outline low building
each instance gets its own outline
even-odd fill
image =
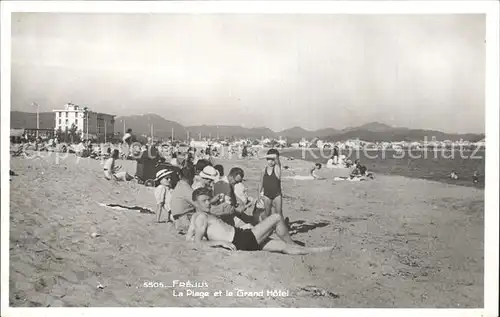
[[[85,136],[88,134],[97,137],[104,137],[105,133],[109,137],[114,136],[114,130],[115,116],[109,114],[94,112],[86,107],[82,107],[74,104],[69,103],[64,105],[64,109],[58,110],[52,110],[55,114],[55,129],[68,130],[74,125],[79,133]]]

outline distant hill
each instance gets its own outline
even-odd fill
[[[299,140],[303,138],[303,137],[308,138],[313,137],[314,132],[307,130],[297,126],[292,128],[286,129],[278,133],[279,136],[293,140]]]
[[[276,133],[270,129],[265,127],[249,128],[238,126],[233,126],[221,125],[217,126],[207,125],[200,126],[190,126],[186,128],[195,139],[201,133],[202,137],[211,136],[215,138],[218,134],[220,138],[250,138],[259,139],[263,137],[266,138],[273,138],[278,137]]]
[[[174,121],[170,121],[156,114],[145,114],[141,115],[137,115],[120,117],[116,117],[114,126],[115,132],[119,132],[123,133],[125,121],[125,129],[131,128],[136,136],[144,134],[150,135],[151,131],[151,123],[153,126],[153,133],[155,137],[166,138],[171,138],[172,128],[174,129],[174,138],[182,139],[187,137],[186,128],[180,124]]]
[[[23,112],[17,111],[11,111],[11,129],[15,129],[30,128],[37,129],[37,117],[36,113]],[[55,113],[51,112],[40,112],[39,115],[40,124],[39,129],[55,129]]]
[[[350,139],[358,139],[369,142],[376,142],[385,141],[389,142],[406,141],[410,142],[423,140],[427,137],[427,141],[432,141],[433,136],[438,141],[442,141],[446,140],[457,141],[461,139],[473,142],[479,141],[484,138],[484,134],[450,134],[438,131],[417,129],[397,128],[393,128],[392,130],[382,131],[372,131],[360,129],[354,129],[323,138],[327,141],[340,141]]]
[[[395,128],[386,124],[381,123],[377,122],[369,122],[371,123],[364,124],[358,127],[353,127],[341,130],[345,132],[356,130],[364,130],[374,132],[382,132],[393,131]]]
[[[323,128],[325,129],[320,129],[315,131],[315,136],[318,137],[323,138],[329,136],[334,135],[339,133],[339,130],[332,128]]]
[[[202,137],[210,136],[224,138],[251,138],[255,139],[284,137],[290,142],[300,141],[303,137],[307,139],[320,138],[329,141],[340,141],[350,139],[358,139],[370,142],[385,141],[422,141],[426,136],[430,142],[434,136],[438,141],[450,140],[454,141],[462,139],[474,142],[479,141],[485,138],[485,134],[452,134],[433,130],[413,129],[394,127],[378,122],[372,122],[356,127],[351,127],[340,130],[328,128],[310,131],[297,126],[292,128],[277,132],[265,127],[247,128],[241,126],[217,125],[206,125],[185,127],[177,122],[168,120],[156,114],[139,115],[116,117],[115,122],[115,132],[123,132],[123,126],[124,120],[126,128],[132,128],[135,135],[150,134],[150,123],[154,128],[154,136],[162,138],[171,138],[172,127],[174,131],[174,137],[178,139],[186,139],[188,130],[191,138],[197,138],[201,132]],[[11,111],[11,128],[36,128],[36,113],[30,113],[15,111]],[[55,128],[55,114],[51,112],[42,112],[40,116],[40,129]]]

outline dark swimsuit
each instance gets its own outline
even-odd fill
[[[240,228],[235,227],[235,231],[233,240],[232,242],[238,250],[251,251],[255,251],[260,250],[260,247],[257,241],[255,236],[251,230],[252,229],[246,229],[244,230]]]
[[[267,166],[264,172],[263,182],[264,196],[265,196],[272,200],[281,195],[281,180],[276,176],[275,172],[275,168],[273,167],[272,173],[270,176],[267,171]]]

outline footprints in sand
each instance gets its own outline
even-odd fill
[[[328,297],[336,299],[340,297],[339,295],[330,291],[314,286],[307,286],[303,287],[300,287],[297,292],[296,294],[299,296],[320,297]]]

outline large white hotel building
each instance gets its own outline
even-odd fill
[[[68,131],[74,123],[78,132],[85,136],[88,132],[90,138],[96,138],[105,134],[111,137],[114,133],[114,115],[94,112],[80,106],[69,103],[64,105],[64,109],[58,110],[52,110],[55,114],[55,128],[57,131],[60,127],[63,132],[67,127]]]

